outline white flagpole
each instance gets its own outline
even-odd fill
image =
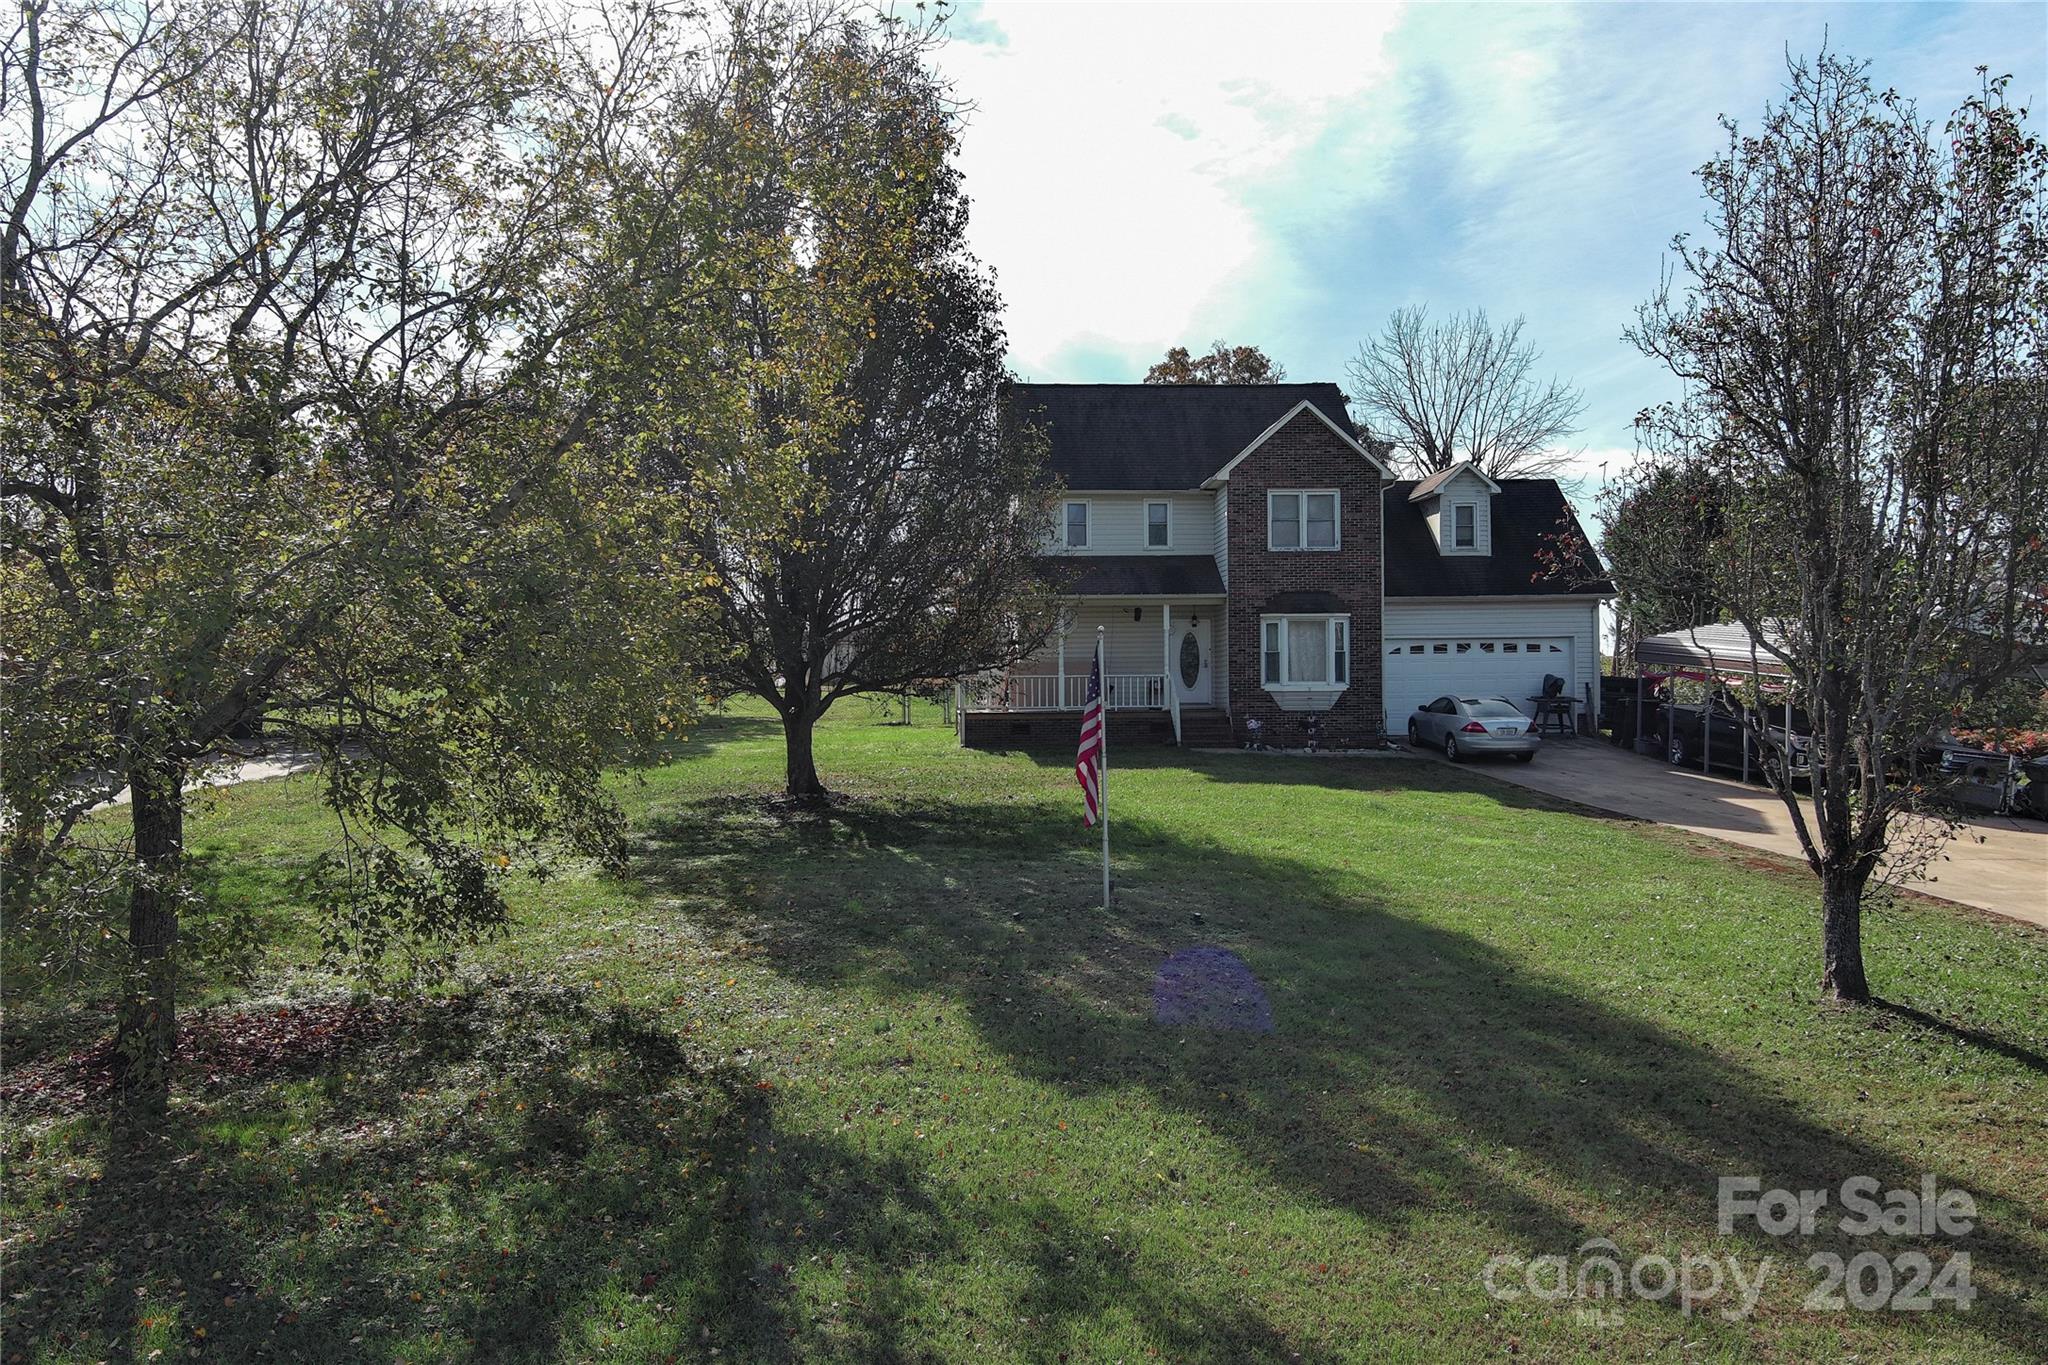
[[[1098,779],[1098,806],[1102,838],[1103,908],[1109,911],[1111,891],[1109,851],[1109,818],[1107,806],[1108,728],[1108,679],[1105,668],[1105,627],[1098,625],[1095,666],[1102,686],[1100,701],[1102,708]]]

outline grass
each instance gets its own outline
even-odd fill
[[[961,753],[930,712],[906,729],[845,708],[820,735],[820,766],[850,800],[823,815],[778,805],[779,735],[758,715],[713,719],[672,764],[621,784],[636,830],[631,874],[523,885],[511,934],[472,953],[451,988],[347,1011],[315,968],[294,879],[328,838],[310,777],[221,793],[191,829],[217,889],[254,909],[269,948],[256,984],[211,983],[202,1062],[188,1069],[167,1147],[142,1163],[110,1149],[96,1113],[17,1104],[5,1121],[3,1359],[695,1359],[1093,1360],[1715,1358],[2037,1359],[2048,1347],[2048,937],[1921,902],[1873,912],[1865,934],[1872,980],[1903,1009],[1835,1010],[1815,1002],[1817,909],[1802,879],[1702,853],[1654,829],[1566,811],[1480,775],[1422,763],[1120,752],[1111,779],[1120,902],[1105,916],[1066,757]],[[1572,1256],[1594,1237],[1636,1255],[1776,1258],[1755,1313],[1739,1320],[1638,1300],[1597,1321],[1572,1304],[1490,1298],[1480,1275],[1495,1254]],[[1966,1238],[1718,1235],[1716,1177],[1830,1191],[1856,1173],[1913,1188],[1924,1171],[1974,1194],[1982,1217]],[[1979,1297],[1967,1312],[1811,1311],[1807,1254],[1968,1250]],[[1154,1020],[1162,964],[1192,948],[1227,949],[1250,970],[1208,1023]],[[11,1067],[52,1066],[100,1018],[16,980],[8,1024]]]

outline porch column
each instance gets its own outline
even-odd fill
[[[1065,647],[1066,638],[1064,625],[1058,638],[1057,665],[1057,690],[1054,710],[1064,709]]]
[[[1164,692],[1159,700],[1165,703],[1165,714],[1174,721],[1174,743],[1180,743],[1180,688],[1174,687],[1174,604],[1167,602],[1159,607],[1159,687]]]
[[[1163,603],[1162,608],[1162,701],[1169,714],[1176,746],[1181,742],[1181,720],[1177,689],[1170,659],[1172,635],[1171,614],[1171,603]]]

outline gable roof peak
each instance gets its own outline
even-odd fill
[[[1236,467],[1274,435],[1288,426],[1305,411],[1319,419],[1350,449],[1364,459],[1378,472],[1383,483],[1393,481],[1397,476],[1375,453],[1364,445],[1345,427],[1341,426],[1311,402],[1305,399],[1286,412],[1257,436],[1204,483],[1203,487],[1213,487],[1225,482]]]
[[[1199,489],[1275,422],[1307,405],[1346,440],[1354,439],[1344,396],[1335,383],[1288,383],[1269,385],[1043,384],[1017,382],[1010,387],[1010,400],[1020,417],[1043,427],[1048,438],[1047,472],[1077,491],[1158,491]]]
[[[1501,485],[1488,476],[1471,460],[1464,460],[1437,471],[1418,482],[1408,495],[1409,501],[1419,501],[1434,495],[1461,473],[1469,473],[1486,485],[1490,494],[1499,494],[1502,490]]]

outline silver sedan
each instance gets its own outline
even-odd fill
[[[1408,723],[1409,745],[1416,748],[1439,748],[1453,763],[1475,756],[1508,755],[1522,762],[1531,761],[1542,744],[1528,717],[1505,698],[1443,697],[1433,700],[1411,714]]]

